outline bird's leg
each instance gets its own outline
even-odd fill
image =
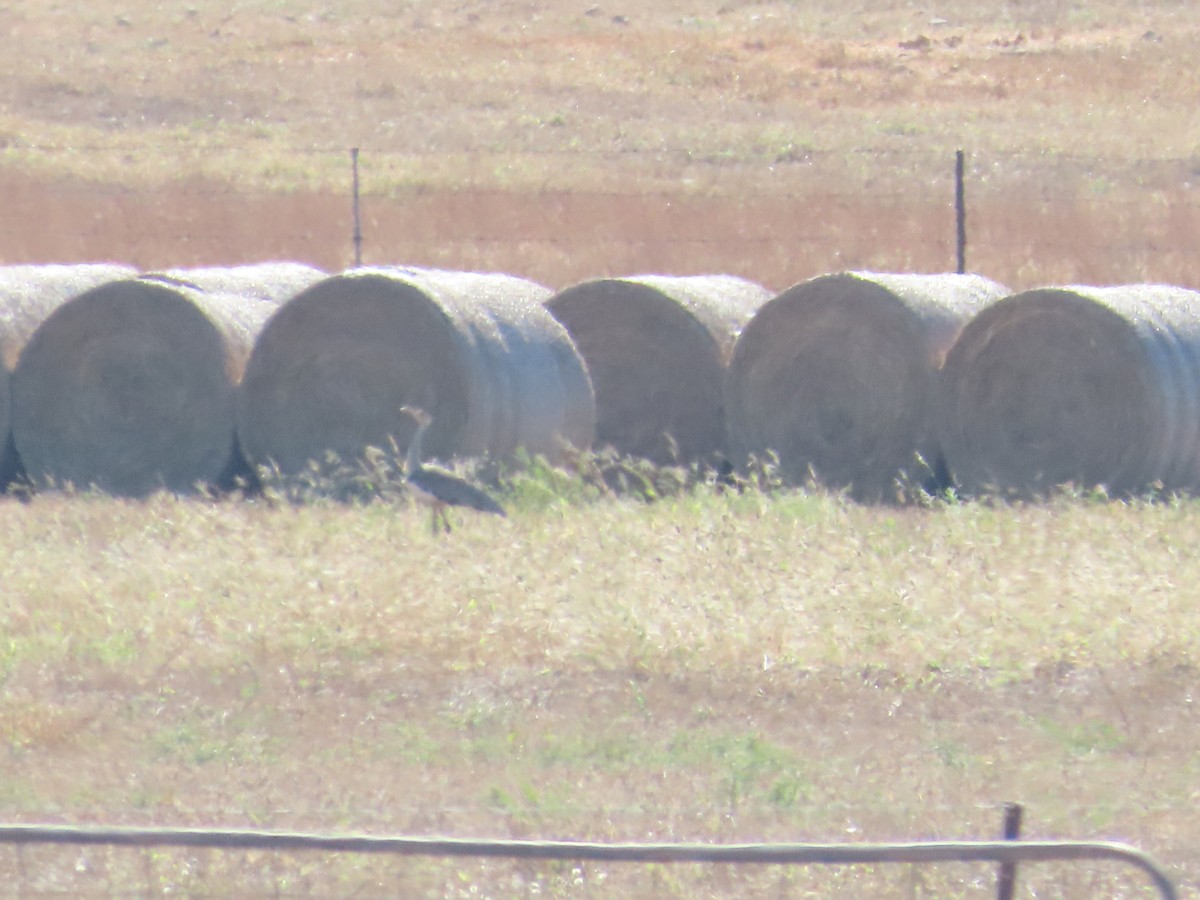
[[[444,505],[440,509],[445,531],[448,535],[452,531],[451,524]]]
[[[432,532],[435,536],[439,534],[438,511],[437,505],[433,505],[431,508],[431,528]]]

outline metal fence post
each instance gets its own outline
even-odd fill
[[[353,244],[354,248],[354,265],[359,268],[362,264],[362,239],[360,209],[359,172],[359,147],[351,148],[352,175]]]
[[[1007,861],[1000,864],[997,885],[997,900],[1013,900],[1016,881],[1016,863]],[[1019,803],[1010,802],[1005,805],[1003,832],[1003,839],[1010,841],[1019,839],[1020,833],[1023,808]]]
[[[957,255],[957,272],[962,275],[966,270],[966,228],[964,151],[960,149],[956,151],[955,176],[956,245]]]

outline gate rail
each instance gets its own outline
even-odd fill
[[[1107,860],[1127,863],[1146,871],[1164,900],[1177,900],[1175,887],[1159,863],[1139,849],[1122,843],[1089,841],[975,841],[883,843],[765,843],[743,844],[661,843],[602,843],[559,841],[488,840],[424,837],[313,834],[243,830],[27,825],[0,825],[0,843],[195,847],[231,849],[373,853],[404,855],[494,857],[653,863],[671,862],[824,865],[875,863],[995,862],[1005,864],[1059,860]]]

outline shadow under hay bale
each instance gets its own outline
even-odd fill
[[[238,431],[248,459],[285,477],[310,473],[314,465],[352,466],[372,449],[402,453],[415,430],[412,419],[399,411],[404,403],[422,407],[434,417],[424,445],[429,457],[474,456],[511,457],[519,448],[557,460],[569,447],[588,448],[594,436],[595,406],[588,375],[565,330],[541,307],[549,289],[509,275],[401,268],[359,269],[325,279],[280,308],[259,337],[238,395]]]
[[[932,468],[938,458],[933,411],[936,373],[956,336],[971,315],[1008,293],[1005,288],[981,276],[948,274],[925,275],[849,272],[821,276],[794,286],[764,304],[739,337],[726,378],[725,393],[730,449],[740,466],[749,458],[777,454],[780,477],[789,484],[805,484],[812,478],[866,501],[895,498],[897,480],[905,476],[922,480],[932,473],[917,471],[923,459]]]
[[[1040,497],[1057,486],[1070,484],[1081,489],[1102,487],[1115,496],[1148,491],[1193,492],[1200,488],[1200,292],[1162,284],[1108,287],[1054,287],[1025,291],[993,305],[968,323],[947,357],[941,380],[939,430],[949,466],[964,492]]]
[[[21,351],[40,324],[58,307],[75,296],[106,282],[130,277],[135,274],[132,268],[113,264],[81,264],[77,265],[20,265],[0,267],[0,362],[0,447],[0,491],[6,490],[22,476],[22,469],[11,434],[11,377]]]
[[[38,486],[94,487],[121,496],[142,497],[160,488],[183,493],[218,483],[246,468],[238,463],[234,424],[234,393],[255,339],[275,305],[232,294],[198,290],[173,277],[151,276],[109,282],[84,292],[58,307],[29,339],[13,374],[13,438],[29,478]],[[250,291],[264,279],[260,266],[246,278]],[[236,269],[225,275],[231,287],[236,281]]]
[[[659,465],[715,460],[726,453],[722,380],[737,333],[771,294],[762,286],[734,276],[715,275],[682,277],[642,276],[588,281],[563,290],[547,302],[547,308],[567,328],[586,363],[595,389],[597,413],[596,442],[598,447],[612,447],[618,454],[647,459]]]

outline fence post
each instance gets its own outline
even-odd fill
[[[966,215],[965,202],[964,151],[960,149],[956,151],[955,178],[956,243],[957,255],[957,272],[962,275],[966,270]]]
[[[1011,862],[1000,863],[997,885],[997,900],[1012,900],[1014,895],[1016,880],[1016,864]],[[1005,840],[1019,840],[1023,809],[1020,803],[1009,802],[1005,806],[1004,815],[1003,836]]]
[[[358,163],[359,155],[359,147],[351,148],[352,176],[353,240],[354,248],[354,263],[356,267],[362,266],[362,238],[360,212],[359,169]]]

